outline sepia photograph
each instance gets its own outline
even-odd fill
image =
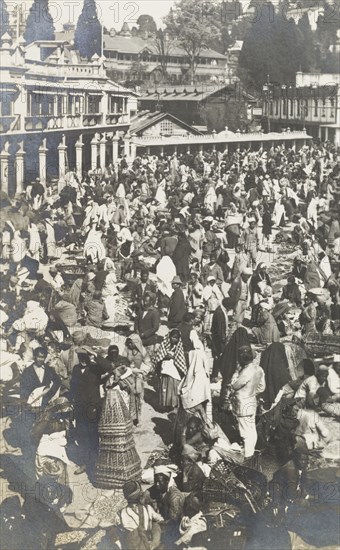
[[[340,549],[340,0],[0,0],[0,436],[0,543],[3,550],[334,550]]]

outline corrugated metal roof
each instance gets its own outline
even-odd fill
[[[141,101],[160,101],[164,102],[169,101],[188,101],[199,102],[215,94],[224,95],[228,97],[235,93],[235,87],[231,85],[218,85],[211,83],[201,83],[203,84],[177,86],[173,87],[169,86],[154,88],[149,88],[141,92]],[[242,93],[243,98],[250,101],[254,101],[254,98],[243,91]]]

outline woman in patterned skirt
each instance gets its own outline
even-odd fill
[[[122,375],[115,371],[105,384],[106,394],[99,424],[99,436],[100,438],[98,458],[96,468],[96,486],[103,489],[111,489],[122,488],[125,483],[130,480],[139,480],[141,477],[141,462],[135,446],[133,435],[133,425],[131,415],[129,411],[129,404],[130,398]]]

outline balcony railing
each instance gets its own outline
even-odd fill
[[[126,113],[110,113],[106,115],[106,124],[129,124],[130,120],[129,119],[129,115]]]
[[[94,126],[98,125],[102,123],[103,115],[98,113],[89,113],[83,115],[83,126]]]

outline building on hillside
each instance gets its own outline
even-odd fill
[[[103,54],[106,59],[105,64],[108,76],[116,82],[137,81],[158,83],[162,78],[162,59],[155,38],[148,36],[137,36],[132,34],[127,23],[123,24],[121,31],[117,32],[113,29],[107,34],[103,34]],[[196,82],[216,81],[225,82],[227,77],[227,57],[207,47],[200,54],[197,65],[195,78]],[[176,83],[190,82],[190,76],[188,55],[182,47],[166,37],[167,42],[165,48],[167,55],[167,80]],[[72,33],[64,31],[55,34],[58,40],[71,40]]]
[[[129,136],[130,117],[137,113],[137,94],[109,80],[103,66],[103,60],[95,55],[89,63],[81,62],[77,53],[60,42],[36,42],[25,48],[23,39],[13,43],[8,33],[2,37],[0,52],[1,59],[0,78],[0,146],[1,180],[2,190],[11,194],[21,192],[25,184],[39,176],[42,183],[46,184],[48,178],[63,178],[68,170],[76,170],[80,175],[82,171],[106,165],[117,158],[119,153],[131,155]],[[47,47],[51,52],[42,62],[41,49]]]
[[[265,87],[263,101],[263,116],[268,120],[270,129],[277,129],[290,128],[296,130],[305,128],[309,134],[324,141],[329,141],[340,147],[340,74],[318,74],[297,72],[295,86],[275,85],[269,83]]]
[[[209,131],[215,130],[218,131],[222,130],[226,124],[225,120],[232,101],[244,106],[244,119],[252,120],[252,109],[256,102],[254,98],[240,89],[237,83],[228,85],[220,85],[212,83],[202,84],[182,86],[177,85],[173,87],[169,85],[161,86],[156,88],[151,87],[141,92],[140,103],[141,108],[152,111],[157,110],[170,113],[192,126],[207,127]]]

